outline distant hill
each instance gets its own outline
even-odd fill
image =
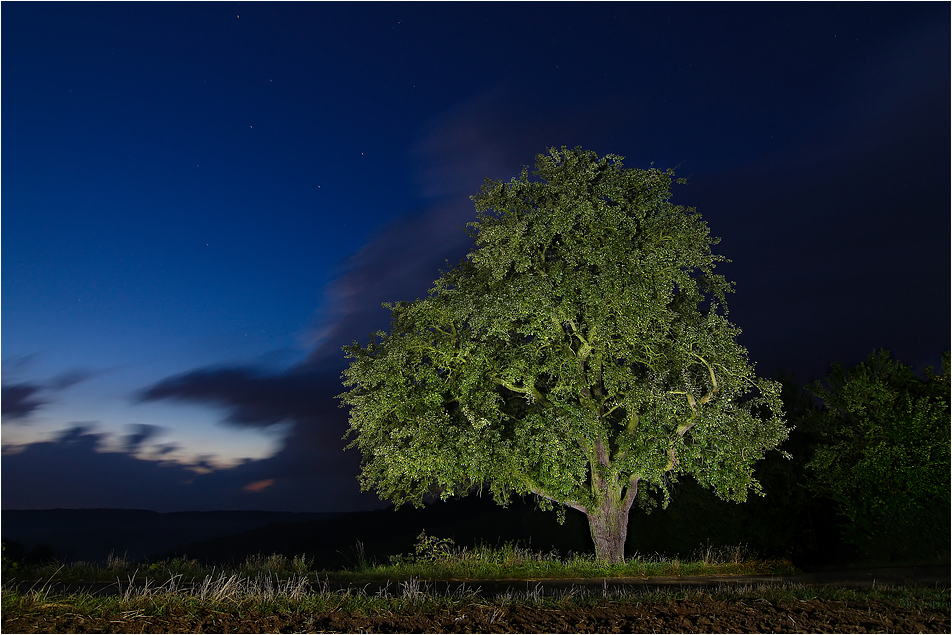
[[[533,502],[514,501],[508,508],[501,508],[489,498],[471,497],[463,499],[432,503],[420,509],[407,506],[395,511],[392,506],[378,511],[347,513],[311,513],[232,511],[159,513],[147,510],[93,509],[5,510],[0,516],[3,541],[12,541],[19,556],[31,553],[50,555],[63,562],[87,561],[103,562],[112,554],[136,561],[165,559],[183,555],[212,565],[243,561],[249,555],[260,554],[304,555],[313,559],[316,568],[339,568],[354,565],[361,557],[385,563],[391,554],[412,553],[417,538],[424,529],[428,535],[455,539],[456,545],[497,544],[514,541],[538,551],[587,552],[592,550],[586,518],[570,509],[565,525],[559,527],[554,512],[540,512]]]
[[[161,513],[145,510],[113,509],[52,509],[48,510],[5,510],[0,513],[0,532],[3,540],[19,543],[25,553],[38,549],[66,562],[83,561],[104,562],[110,553],[133,560],[143,560],[172,549],[178,545],[218,538],[276,523],[311,521],[331,519],[338,514],[253,511],[226,511]]]
[[[159,513],[141,510],[92,509],[88,510],[8,510],[0,515],[3,540],[19,542],[24,553],[46,545],[46,551],[62,561],[104,561],[110,553],[133,560],[155,560],[184,555],[213,565],[244,561],[248,555],[278,553],[289,557],[304,555],[313,559],[315,567],[332,569],[354,565],[361,559],[386,563],[391,555],[412,553],[417,538],[424,529],[430,537],[451,538],[460,546],[517,542],[539,551],[594,553],[585,515],[571,509],[566,510],[566,524],[559,526],[555,512],[539,512],[534,501],[516,499],[505,509],[488,497],[471,496],[463,499],[435,502],[419,509],[409,506],[354,513],[309,513],[236,511]],[[837,537],[835,512],[815,502],[805,507],[792,488],[771,485],[766,497],[750,497],[745,505],[724,501],[687,478],[677,485],[670,507],[647,514],[638,508],[632,510],[626,552],[645,556],[692,557],[700,548],[743,545],[765,557],[790,556],[798,563],[846,561],[851,553]]]
[[[425,530],[428,535],[453,539],[458,546],[473,546],[480,543],[495,545],[507,542],[517,542],[544,553],[554,549],[564,554],[573,551],[581,553],[593,552],[586,517],[570,509],[565,525],[559,526],[554,512],[539,512],[534,502],[515,501],[506,508],[500,507],[490,498],[471,497],[429,504],[420,509],[407,506],[395,511],[392,507],[374,511],[342,514],[334,518],[274,524],[245,531],[230,536],[184,544],[166,553],[164,557],[185,556],[209,563],[224,564],[243,561],[248,555],[279,553],[290,557],[301,554],[314,559],[315,568],[335,569],[355,565],[361,557],[369,561],[387,562],[391,555],[412,553],[418,536]]]
[[[419,509],[409,506],[343,514],[332,518],[270,524],[219,538],[180,544],[162,557],[185,556],[212,564],[241,563],[248,555],[277,553],[290,557],[301,555],[313,558],[315,567],[331,569],[353,566],[361,559],[386,563],[391,555],[412,553],[418,536],[424,529],[429,536],[453,539],[458,546],[515,542],[531,547],[532,551],[593,554],[594,550],[586,517],[576,510],[567,509],[565,523],[559,526],[556,513],[539,511],[534,501],[515,498],[507,508],[500,507],[488,495],[434,502]],[[691,481],[684,480],[669,508],[648,514],[636,507],[631,514],[625,553],[687,558],[697,554],[702,548],[743,545],[764,557],[785,556],[798,547],[794,539],[798,524],[770,501],[755,497],[743,505],[721,500]],[[831,560],[828,551],[821,554],[824,561]]]

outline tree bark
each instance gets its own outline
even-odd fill
[[[587,513],[592,538],[595,546],[596,558],[600,561],[612,564],[620,564],[624,562],[624,552],[627,535],[630,506],[621,501],[614,501],[606,500],[600,506]]]

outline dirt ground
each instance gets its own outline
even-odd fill
[[[134,614],[92,619],[73,614],[43,617],[30,620],[3,618],[2,631],[8,633],[360,633],[793,633],[951,633],[949,610],[902,607],[883,599],[864,602],[821,600],[789,600],[769,601],[761,599],[720,600],[700,594],[697,598],[671,602],[635,603],[607,601],[587,606],[567,605],[563,608],[540,608],[524,605],[499,606],[477,603],[429,612],[380,614],[370,616],[343,612],[268,614],[211,613],[206,615],[184,615],[147,616]]]
[[[542,608],[526,603],[498,604],[491,595],[506,591],[513,581],[501,585],[499,589],[485,588],[486,596],[449,608],[364,614],[348,611],[264,613],[247,611],[183,612],[156,616],[129,612],[107,618],[90,618],[71,611],[66,606],[29,617],[11,617],[9,612],[3,613],[1,633],[10,633],[787,633],[952,633],[949,607],[927,608],[915,601],[898,603],[873,597],[860,600],[799,599],[766,599],[755,594],[729,599],[707,592],[723,585],[760,586],[770,576],[700,576],[691,578],[634,580],[616,584],[620,591],[632,591],[634,587],[659,590],[674,586],[694,586],[698,591],[682,600],[657,600],[649,596],[620,600],[609,599],[553,602]],[[783,577],[783,581],[804,586],[871,587],[882,586],[922,586],[949,590],[949,569],[947,565],[897,568],[818,571]],[[601,581],[546,581],[543,595],[558,594],[567,585],[586,587],[588,582],[601,588]],[[523,591],[534,589],[530,583]]]

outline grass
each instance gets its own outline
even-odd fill
[[[788,560],[759,558],[743,546],[721,548],[707,547],[702,549],[690,560],[671,559],[658,555],[644,557],[637,554],[622,564],[611,565],[597,561],[592,555],[571,554],[564,558],[557,553],[536,552],[512,543],[496,547],[481,545],[473,548],[457,547],[449,539],[436,539],[420,534],[414,556],[395,556],[386,564],[367,564],[361,557],[359,564],[350,571],[324,572],[334,581],[368,580],[373,581],[415,578],[426,580],[485,580],[575,578],[640,578],[703,575],[780,575],[797,573],[796,568]]]
[[[270,628],[307,623],[317,615],[343,614],[373,617],[434,615],[443,612],[490,611],[494,617],[518,608],[561,610],[605,606],[609,604],[654,605],[704,598],[727,601],[748,600],[778,604],[819,599],[866,604],[883,600],[916,613],[924,611],[949,611],[949,589],[916,587],[876,587],[872,588],[808,587],[784,583],[722,585],[717,588],[663,587],[634,587],[623,590],[607,584],[609,578],[718,574],[784,573],[795,570],[789,562],[758,559],[742,547],[700,550],[691,560],[634,557],[622,565],[606,566],[589,557],[536,552],[511,544],[495,547],[459,548],[450,541],[422,536],[413,555],[393,556],[388,564],[369,563],[362,556],[353,568],[343,571],[314,571],[308,559],[258,555],[229,568],[207,567],[188,557],[141,565],[113,555],[103,564],[81,563],[35,567],[5,567],[2,601],[3,624],[36,632],[63,632],[64,624],[74,632],[91,632],[117,625],[139,629],[153,623],[169,628],[239,630],[268,619],[277,620]],[[538,584],[515,585],[495,596],[482,592],[478,580],[505,579],[606,578],[605,584],[573,585],[552,593]],[[438,593],[434,580],[472,580]],[[107,592],[93,592],[92,584],[110,583]]]
[[[236,567],[223,568],[205,565],[194,559],[178,557],[153,563],[137,563],[121,557],[109,556],[104,564],[81,561],[65,564],[52,563],[30,566],[19,564],[14,573],[3,577],[19,580],[72,583],[114,583],[118,581],[165,583],[174,580],[186,580],[190,582],[223,574],[251,577],[265,575],[280,579],[312,573],[312,561],[302,556],[291,558],[278,554],[266,556],[259,554],[248,558]]]
[[[629,578],[671,577],[701,575],[780,575],[797,573],[797,569],[788,560],[759,558],[743,546],[714,548],[710,546],[702,548],[689,560],[666,558],[660,555],[647,556],[635,555],[622,564],[610,565],[598,561],[591,555],[570,554],[563,558],[556,552],[540,552],[512,543],[495,546],[457,547],[452,540],[432,537],[423,533],[418,538],[414,554],[391,555],[389,563],[367,562],[361,542],[356,545],[357,561],[351,568],[337,571],[314,570],[312,561],[303,556],[291,558],[277,554],[251,556],[242,563],[225,569],[207,566],[194,559],[180,558],[145,564],[132,562],[123,557],[110,554],[105,563],[75,562],[67,565],[51,564],[30,567],[19,564],[12,577],[19,580],[72,583],[113,583],[118,582],[164,584],[176,580],[193,584],[197,581],[224,575],[256,579],[264,576],[278,580],[305,577],[315,582],[321,580],[334,583],[377,582],[396,580],[481,580]]]
[[[908,588],[886,587],[859,589],[832,587],[808,587],[784,584],[727,586],[703,591],[678,587],[662,590],[632,591],[590,590],[574,586],[554,595],[543,594],[540,589],[504,593],[491,598],[483,598],[476,588],[462,589],[450,594],[429,593],[425,583],[412,579],[372,594],[360,588],[332,591],[319,585],[315,589],[303,575],[281,580],[270,576],[242,577],[232,573],[206,577],[200,584],[182,585],[177,577],[162,585],[128,585],[111,595],[96,595],[89,593],[55,594],[42,587],[23,592],[5,587],[2,593],[2,612],[9,618],[68,614],[107,619],[171,615],[196,615],[212,613],[325,613],[339,611],[368,615],[441,610],[475,603],[502,606],[520,605],[541,608],[562,608],[569,604],[577,606],[596,605],[611,602],[666,603],[703,595],[721,600],[760,599],[775,602],[817,599],[862,602],[886,600],[901,606],[945,610],[949,607],[948,589],[913,587]]]

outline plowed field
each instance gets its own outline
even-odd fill
[[[87,617],[68,611],[10,618],[3,616],[3,633],[413,633],[841,633],[952,633],[949,610],[899,605],[888,600],[846,601],[818,599],[803,600],[721,599],[700,594],[695,598],[666,602],[589,602],[582,604],[568,602],[548,607],[514,604],[474,603],[426,611],[360,613],[336,611],[310,614],[301,612],[263,614],[243,611],[149,615],[132,613],[101,617]]]

